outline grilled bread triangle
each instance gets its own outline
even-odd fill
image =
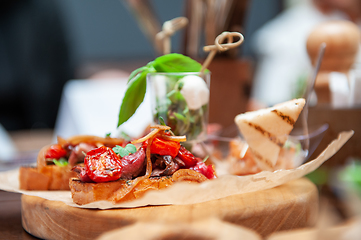
[[[295,123],[304,106],[305,102],[304,98],[300,98],[281,103],[269,108],[241,114],[235,117],[235,122],[249,146],[255,157],[255,160],[258,166],[263,170],[272,170],[276,163],[281,149],[287,139],[287,137],[292,130]]]

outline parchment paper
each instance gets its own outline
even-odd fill
[[[337,139],[330,143],[326,149],[315,159],[304,164],[297,168],[289,170],[280,170],[273,172],[264,171],[257,174],[245,176],[224,175],[214,180],[207,181],[200,184],[177,183],[164,190],[147,192],[142,198],[133,201],[117,204],[106,201],[100,201],[80,206],[73,203],[70,191],[25,191],[19,189],[18,173],[18,169],[6,172],[0,173],[0,189],[5,191],[16,192],[29,195],[41,197],[48,200],[61,201],[70,206],[82,208],[96,208],[100,209],[119,208],[128,208],[152,205],[181,205],[198,203],[223,198],[232,195],[253,192],[272,188],[302,177],[313,171],[331,157],[350,139],[354,132],[349,131],[340,133]]]

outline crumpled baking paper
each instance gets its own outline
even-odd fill
[[[166,189],[157,191],[148,191],[142,198],[127,202],[117,204],[107,201],[100,201],[80,206],[72,202],[70,191],[25,191],[19,189],[18,173],[18,169],[6,172],[0,173],[0,189],[2,190],[40,197],[46,199],[56,201],[60,201],[70,206],[82,208],[111,209],[109,208],[129,208],[152,205],[178,205],[193,204],[222,198],[233,195],[259,191],[272,188],[302,177],[315,170],[336,153],[352,136],[354,132],[352,131],[341,132],[336,140],[330,143],[326,149],[316,158],[294,169],[286,170],[279,170],[272,172],[265,171],[252,175],[245,176],[225,175],[213,180],[208,181],[198,184],[193,184],[182,182],[178,182]]]

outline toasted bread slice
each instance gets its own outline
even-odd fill
[[[77,176],[76,173],[71,171],[72,167],[77,163],[68,162],[67,166],[48,165],[46,157],[46,153],[52,145],[48,145],[41,148],[39,152],[37,158],[37,163],[36,167],[20,167],[19,171],[19,175],[20,189],[25,190],[70,190],[69,185],[69,179]],[[82,143],[88,143],[94,145],[94,147],[98,145],[105,145],[110,146],[121,145],[125,142],[124,139],[112,138],[109,137],[105,138],[95,136],[85,135],[78,135],[72,137],[68,139],[63,139],[58,136],[58,143],[63,146],[70,145],[75,146]]]
[[[305,100],[301,98],[288,101],[274,106],[270,108],[258,110],[258,111],[249,112],[236,116],[235,121],[239,129],[249,146],[255,157],[258,166],[263,170],[273,170],[278,158],[280,151],[299,116],[305,104]]]
[[[175,172],[173,176],[153,177],[140,180],[133,189],[132,187],[136,180],[120,180],[102,183],[88,183],[82,182],[77,178],[70,179],[69,184],[73,200],[77,205],[82,205],[97,201],[105,200],[118,203],[133,200],[142,197],[147,191],[164,189],[170,186],[175,182],[181,181],[199,183],[207,180],[207,178],[202,174],[190,169],[182,169]]]
[[[65,166],[61,167],[56,165],[46,165],[45,157],[45,152],[49,149],[50,145],[49,145],[42,148],[39,152],[37,159],[37,167],[20,167],[19,172],[19,185],[20,189],[25,190],[69,190],[69,178],[76,177],[76,173],[71,171],[71,166]]]
[[[72,178],[69,182],[73,200],[76,204],[81,205],[97,201],[105,200],[112,201],[116,202],[115,199],[117,195],[122,195],[132,184],[132,180],[121,180],[109,182],[99,183],[85,183],[76,178]],[[153,190],[158,190],[173,184],[173,181],[171,177],[153,177],[141,181],[135,186],[133,190],[124,196],[120,202],[132,200],[143,196],[146,191]]]
[[[20,189],[25,190],[69,190],[69,178],[76,177],[76,173],[71,171],[71,168],[67,166],[61,167],[54,165],[50,165],[40,169],[36,167],[20,167],[19,172],[19,184]]]

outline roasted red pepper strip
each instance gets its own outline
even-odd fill
[[[168,155],[169,155],[173,158],[175,158],[178,154],[180,147],[181,146],[179,142],[165,140],[161,138],[157,137],[155,137],[150,148],[151,152],[151,154]],[[144,142],[143,144],[143,148],[146,148],[147,144],[147,142]]]
[[[178,157],[185,163],[185,167],[188,168],[195,166],[197,164],[197,160],[191,152],[187,150],[184,146],[181,146],[178,153],[177,157]]]
[[[201,173],[209,179],[213,179],[216,178],[215,171],[212,165],[208,165],[208,167],[203,161],[199,161],[195,166],[190,168],[200,173]]]
[[[59,159],[66,156],[67,154],[66,150],[61,147],[61,145],[57,144],[53,144],[55,145],[51,145],[49,149],[47,151],[45,155],[45,158],[58,159]]]
[[[117,180],[121,177],[122,167],[120,159],[118,155],[110,148],[103,146],[102,147],[89,151],[86,156],[84,160],[85,169],[87,174],[91,180],[98,183],[103,182],[107,182]]]

